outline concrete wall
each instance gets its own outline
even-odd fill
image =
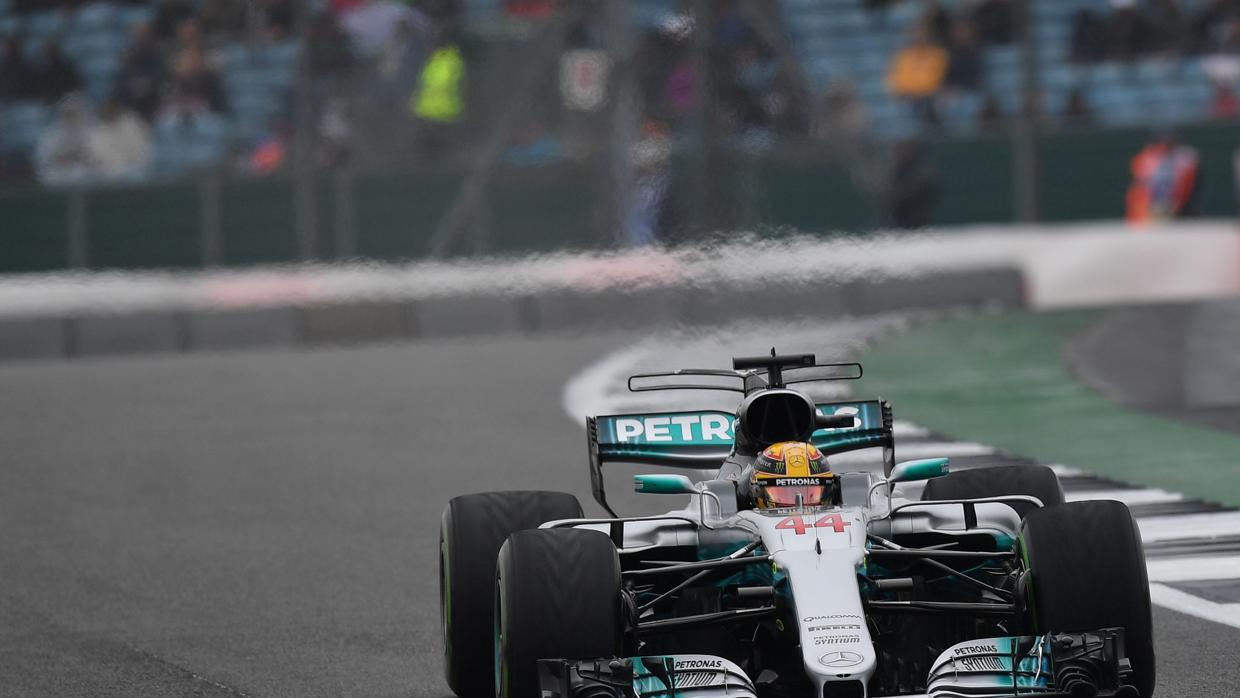
[[[843,282],[780,282],[739,287],[731,285],[694,285],[598,290],[571,290],[563,288],[528,294],[478,294],[404,300],[381,299],[332,304],[289,304],[283,307],[138,312],[60,317],[0,317],[0,360],[229,349],[269,346],[311,345],[425,338],[484,336],[493,334],[573,331],[612,328],[640,331],[664,326],[709,325],[741,318],[766,317],[800,317],[823,318],[866,314],[902,308],[967,307],[987,306],[1024,307],[1024,277],[1015,269],[996,268],[928,274],[920,276]]]

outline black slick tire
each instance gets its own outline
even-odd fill
[[[1125,652],[1134,670],[1130,680],[1143,698],[1152,698],[1155,682],[1155,659],[1148,579],[1143,548],[1138,527],[1126,505],[1117,501],[1100,500],[1077,502],[1032,512],[1024,520],[1019,541],[1019,550],[1026,569],[1031,570],[1029,609],[1033,627],[1036,633],[1084,632],[1110,627],[1123,627],[1125,631]]]
[[[439,557],[441,621],[444,647],[445,678],[452,691],[463,698],[478,698],[492,695],[494,683],[490,669],[494,642],[494,585],[497,555],[504,541],[514,532],[535,528],[546,521],[582,517],[582,509],[576,497],[570,494],[544,491],[509,491],[458,496],[449,501],[441,520]]]
[[[576,659],[619,657],[623,644],[623,622],[620,565],[616,548],[608,536],[598,531],[566,528],[518,532],[512,535],[500,550],[495,581],[496,627],[495,695],[499,698],[536,698],[540,695],[536,660],[553,658]]]

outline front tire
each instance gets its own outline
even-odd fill
[[[1025,567],[1032,572],[1029,600],[1032,624],[1037,633],[1086,632],[1108,627],[1123,627],[1125,631],[1125,651],[1133,670],[1130,680],[1143,698],[1152,698],[1155,682],[1155,663],[1148,579],[1143,547],[1138,527],[1126,505],[1117,501],[1100,500],[1069,503],[1061,506],[1032,512],[1024,519],[1019,545]]]
[[[495,695],[501,698],[537,698],[540,694],[536,660],[553,658],[576,659],[617,657],[622,654],[624,628],[621,593],[621,575],[618,554],[609,536],[594,530],[564,528],[526,531],[513,534],[500,550],[495,579]]]
[[[452,691],[463,698],[490,696],[495,687],[488,668],[493,650],[494,609],[493,598],[497,556],[502,544],[514,532],[535,528],[547,521],[582,517],[582,509],[576,497],[570,494],[544,491],[513,491],[463,495],[450,500],[443,514],[440,532],[440,599],[446,681]]]

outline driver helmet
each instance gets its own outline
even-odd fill
[[[797,506],[814,506],[835,503],[836,477],[830,470],[826,457],[811,442],[789,441],[774,444],[764,449],[754,462],[750,483],[750,492],[757,507],[761,509]]]

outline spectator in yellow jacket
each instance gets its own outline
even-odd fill
[[[435,39],[435,47],[422,68],[417,86],[410,99],[409,108],[418,123],[418,134],[419,148],[425,155],[434,156],[440,155],[448,150],[455,126],[463,116],[466,85],[466,66],[459,48],[441,33]]]
[[[925,28],[919,28],[908,45],[902,49],[893,57],[887,75],[887,87],[894,96],[910,100],[919,116],[930,123],[936,121],[934,110],[933,98],[943,85],[948,65],[948,53],[943,47],[933,42]]]

